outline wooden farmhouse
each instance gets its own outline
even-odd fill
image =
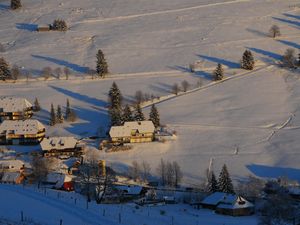
[[[25,164],[23,161],[19,160],[0,160],[0,169],[1,173],[0,180],[2,183],[10,183],[19,184],[23,182],[25,178]]]
[[[154,134],[155,128],[152,121],[136,121],[132,122],[125,122],[123,126],[112,126],[109,133],[111,138],[112,143],[133,143],[152,142],[154,139]]]
[[[2,97],[4,98],[0,98],[0,119],[1,121],[6,120],[22,120],[31,118],[33,114],[33,107],[31,103],[24,98],[14,97]]]
[[[243,216],[252,215],[254,212],[254,205],[242,197],[234,194],[230,194],[221,192],[215,192],[205,198],[201,203],[202,207],[215,210],[216,213],[233,216]]]
[[[84,144],[79,142],[78,140],[73,137],[46,137],[48,138],[44,138],[42,142],[40,143],[44,156],[47,157],[75,157],[82,155],[82,153],[84,149]]]
[[[37,144],[44,138],[45,134],[45,128],[43,124],[42,124],[37,120],[30,119],[28,120],[23,120],[25,121],[19,120],[15,121],[11,120],[7,120],[3,121],[0,125],[0,144],[7,145],[16,145]]]

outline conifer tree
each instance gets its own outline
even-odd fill
[[[249,50],[245,50],[245,53],[244,51],[241,63],[241,68],[245,69],[246,70],[253,70],[254,68],[254,63],[255,65],[254,58],[251,51]]]
[[[9,65],[4,58],[0,58],[0,79],[4,81],[4,80],[9,79],[11,79],[11,72],[9,66]]]
[[[96,70],[97,74],[101,77],[104,77],[108,72],[108,65],[105,58],[104,53],[99,49],[97,54],[96,55],[97,60],[96,63]]]
[[[223,79],[224,75],[224,71],[222,66],[223,65],[219,63],[216,68],[213,74],[215,82],[216,81],[218,81]]]
[[[123,122],[128,122],[133,121],[132,111],[131,110],[128,104],[126,104],[124,109],[123,112]]]
[[[57,121],[56,120],[56,116],[53,104],[51,104],[50,117],[49,125],[52,126],[54,126],[55,125]]]
[[[122,125],[123,121],[122,120],[122,95],[116,83],[114,81],[108,95],[109,99],[109,110],[108,110],[110,117],[112,126],[117,126]]]
[[[39,102],[37,98],[35,98],[34,105],[34,111],[37,112],[41,110],[41,108]]]
[[[214,172],[212,172],[209,177],[208,184],[207,188],[208,192],[213,193],[218,191],[218,183],[215,176]]]
[[[150,115],[149,113],[149,118],[153,123],[156,128],[160,126],[160,119],[158,111],[155,105],[153,104],[151,108]]]
[[[62,112],[61,107],[59,104],[57,107],[56,115],[56,119],[57,123],[63,123],[63,119],[64,120]]]
[[[234,190],[233,186],[232,181],[228,172],[226,164],[224,164],[221,171],[219,177],[218,184],[219,190],[222,192],[235,194]]]
[[[11,0],[11,9],[14,10],[15,10],[22,7],[21,0]]]
[[[137,121],[144,121],[145,119],[144,115],[141,108],[139,104],[137,104],[136,107],[134,116],[134,120]]]

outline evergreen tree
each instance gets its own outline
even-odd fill
[[[110,116],[111,122],[111,126],[119,126],[123,124],[122,116],[120,108],[109,108],[109,111],[108,112]]]
[[[21,0],[11,0],[11,9],[14,10],[15,10],[22,7]]]
[[[62,111],[60,105],[58,105],[57,108],[56,115],[56,119],[57,123],[63,123],[64,118],[63,117]]]
[[[122,102],[122,95],[120,90],[115,82],[114,81],[109,91],[109,95],[108,93],[109,99],[109,103],[111,108],[121,108]]]
[[[66,106],[65,117],[68,122],[70,120],[71,110],[70,106],[69,99],[67,99]]]
[[[113,126],[117,126],[122,125],[123,121],[122,120],[122,95],[116,83],[114,81],[108,95],[109,99],[109,113],[111,121],[111,125]]]
[[[108,72],[108,65],[105,58],[104,53],[100,50],[98,50],[98,53],[96,55],[97,60],[96,63],[96,70],[97,74],[101,77],[104,77]]]
[[[0,58],[0,79],[4,81],[4,80],[9,79],[11,79],[11,72],[9,66],[9,65],[4,58]]]
[[[57,121],[56,120],[56,116],[53,104],[51,104],[50,117],[49,125],[52,126],[54,126],[55,125]]]
[[[212,172],[209,177],[208,184],[207,188],[208,192],[213,193],[218,191],[219,189],[218,187],[218,183],[215,176],[214,172]]]
[[[132,111],[131,110],[128,104],[126,104],[124,109],[123,112],[123,122],[128,122],[133,121]]]
[[[134,116],[134,120],[137,121],[144,121],[145,119],[144,115],[141,108],[139,104],[136,105],[136,110]]]
[[[160,126],[160,119],[158,111],[155,105],[153,104],[151,108],[151,110],[149,116],[149,120],[151,120],[156,128]]]
[[[235,194],[234,190],[233,186],[232,181],[228,172],[226,164],[224,164],[221,171],[219,177],[218,184],[219,190],[222,192]]]
[[[214,78],[215,81],[222,80],[224,76],[224,71],[222,66],[223,65],[219,63],[216,68],[213,74]]]
[[[39,102],[37,98],[35,98],[34,105],[34,111],[37,112],[41,110],[41,108]]]
[[[246,50],[243,55],[241,63],[241,68],[242,68],[246,70],[253,70],[254,68],[255,61],[254,63],[254,58],[251,51],[247,50]]]

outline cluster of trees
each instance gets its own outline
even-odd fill
[[[179,165],[176,161],[171,162],[162,160],[161,158],[160,164],[158,165],[157,172],[160,178],[161,182],[162,185],[166,185],[172,187],[178,187],[178,186],[181,181],[183,177],[183,175],[181,169]]]
[[[67,28],[67,23],[62,19],[55,19],[53,22],[52,26],[52,30],[61,31],[67,31],[68,27]]]
[[[2,57],[1,59],[0,57],[0,79],[4,81],[8,79],[12,79],[12,74],[10,68],[10,67],[7,61]]]
[[[52,126],[56,125],[54,124],[63,123],[65,118],[67,122],[72,122],[76,121],[77,117],[75,112],[70,106],[69,100],[67,99],[66,107],[65,112],[65,116],[64,118],[63,113],[60,105],[58,105],[56,111],[55,110],[53,104],[51,104],[50,117],[49,125]]]
[[[113,82],[112,86],[109,91],[108,96],[108,100],[109,104],[108,111],[110,116],[111,122],[111,126],[119,126],[124,124],[124,122],[137,121],[142,121],[146,119],[142,111],[140,104],[136,104],[134,108],[134,111],[132,111],[130,106],[127,103],[124,108],[122,105],[123,98],[120,90],[115,82]],[[152,105],[151,110],[149,115],[149,119],[154,123],[155,127],[156,127],[160,126],[160,120],[158,111],[155,105]]]
[[[230,193],[234,194],[235,193],[231,178],[230,177],[226,164],[224,164],[220,173],[219,176],[218,180],[217,180],[215,175],[213,171],[212,171],[208,174],[208,178],[207,191],[212,193],[215,192],[219,191],[221,192]]]
[[[184,79],[181,83],[181,87],[178,83],[174,83],[172,87],[172,93],[176,95],[178,95],[178,94],[180,91],[187,92],[190,87],[191,86],[189,82],[185,80]]]
[[[128,174],[130,178],[136,180],[134,181],[141,180],[147,182],[149,179],[151,175],[151,168],[149,163],[145,161],[142,161],[142,163],[138,163],[137,161],[133,161],[131,166],[129,169]]]
[[[66,80],[70,79],[69,78],[70,73],[70,69],[68,67],[64,67],[63,72],[62,69],[59,67],[55,68],[54,70],[50,67],[44,67],[41,72],[41,75],[45,78],[43,79],[47,80],[52,76],[58,79],[60,79],[62,74],[64,73]]]

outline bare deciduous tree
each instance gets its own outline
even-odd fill
[[[20,76],[21,73],[18,66],[17,65],[13,65],[12,70],[11,68],[11,73],[12,79],[17,80]]]
[[[64,67],[64,73],[67,81],[69,79],[70,71],[68,67]]]
[[[52,69],[50,67],[46,67],[42,69],[42,76],[43,76],[45,80],[49,79],[52,74]]]
[[[276,38],[276,37],[281,35],[280,30],[280,28],[276,25],[272,25],[270,29],[269,30],[269,34],[272,38]]]
[[[144,161],[143,161],[141,166],[142,174],[142,178],[144,181],[144,182],[148,181],[149,177],[150,177],[151,169],[150,164],[148,162]]]
[[[296,63],[295,50],[291,48],[288,48],[285,52],[282,58],[283,67],[284,66],[290,68],[294,68],[296,67]]]
[[[144,96],[142,91],[141,90],[137,90],[139,91],[136,91],[135,96],[136,104],[141,104],[144,100]]]
[[[141,168],[138,162],[137,161],[133,161],[131,166],[129,170],[130,177],[135,180],[135,181],[139,179],[141,174]]]
[[[178,94],[180,90],[180,89],[177,83],[175,83],[172,87],[172,93],[176,95],[178,95]]]
[[[162,183],[162,185],[165,185],[166,183],[166,164],[164,160],[162,159],[161,158],[160,164],[158,166],[157,171]]]
[[[191,85],[187,82],[189,81],[184,80],[183,82],[182,80],[181,87],[182,85],[182,89],[185,93],[187,91],[190,86]]]

